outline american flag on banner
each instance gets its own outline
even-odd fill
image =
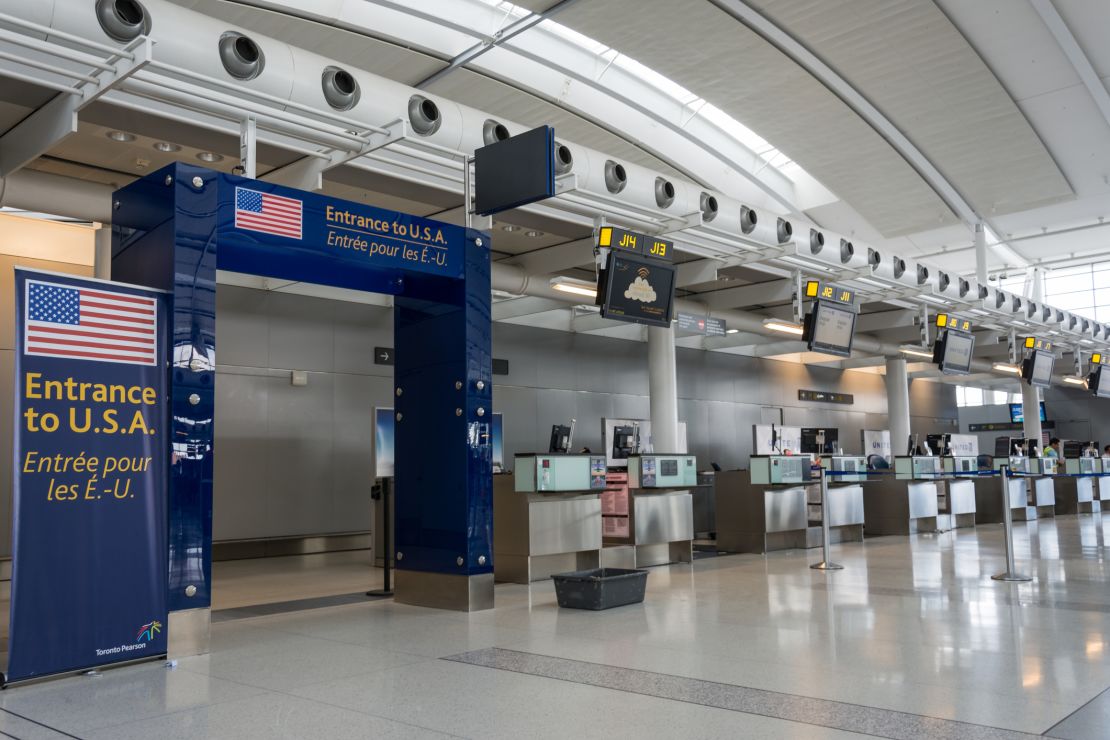
[[[27,309],[25,317],[24,352],[29,355],[146,365],[155,365],[157,361],[157,299],[117,292],[107,289],[94,289],[29,280],[27,284]]]
[[[285,197],[236,186],[235,195],[235,224],[236,228],[265,233],[297,239],[302,239],[302,201],[294,198]]]

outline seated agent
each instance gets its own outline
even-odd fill
[[[1047,458],[1058,458],[1062,457],[1061,450],[1061,442],[1059,438],[1055,437],[1051,438],[1048,446],[1043,449],[1043,456]]]
[[[1104,459],[1110,459],[1110,444],[1109,444],[1104,447],[1104,448],[1102,456]]]

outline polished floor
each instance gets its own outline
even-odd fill
[[[1110,540],[1110,517],[1083,515],[1016,525],[1017,566],[1037,576],[1032,584],[1005,584],[988,577],[1004,568],[1000,526],[932,535],[878,538],[832,548],[845,570],[826,574],[808,569],[818,551],[706,558],[689,565],[651,569],[646,603],[599,613],[559,610],[550,584],[498,586],[496,610],[467,615],[374,601],[216,622],[211,655],[180,660],[173,669],[156,662],[11,689],[0,693],[0,733],[19,738],[333,738],[428,737],[511,738],[560,737],[713,738],[1017,738],[1046,734],[1062,738],[1110,738],[1110,610],[1110,576],[1104,556]]]

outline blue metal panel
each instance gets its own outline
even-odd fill
[[[410,393],[397,398],[397,410],[405,416],[397,435],[398,549],[404,553],[401,568],[470,575],[492,571],[490,268],[489,235],[451,225],[175,163],[117,192],[113,229],[113,277],[173,292],[173,353],[170,379],[175,443],[169,494],[169,610],[205,607],[211,604],[212,457],[214,453],[215,273],[219,269],[396,295],[397,384]],[[271,231],[236,220],[245,210],[256,209],[262,193],[294,200],[300,205]],[[247,200],[237,200],[237,189],[253,191]],[[193,598],[184,593],[188,585],[197,587]]]
[[[490,318],[490,257],[488,235],[472,231],[467,234],[463,288],[444,295],[441,304],[399,295],[395,302],[396,396],[396,541],[399,569],[466,575],[492,572],[492,374]]]

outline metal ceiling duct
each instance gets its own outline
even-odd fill
[[[334,109],[341,111],[347,111],[353,108],[359,101],[361,94],[360,86],[353,76],[344,69],[334,66],[326,66],[321,79],[321,89],[326,102]]]
[[[808,242],[809,246],[809,252],[814,255],[820,254],[824,247],[825,243],[825,237],[822,231],[811,228],[809,232]]]
[[[226,72],[231,76],[239,80],[245,81],[254,79],[260,75],[265,68],[265,55],[255,41],[245,34],[233,31],[228,31],[221,35],[218,45],[220,60]]]
[[[847,264],[851,262],[855,255],[855,248],[853,242],[840,238],[840,259],[842,264]]]
[[[703,191],[699,197],[699,208],[703,221],[707,223],[712,221],[717,217],[719,210],[719,202],[717,197],[710,193]]]
[[[664,209],[670,208],[675,199],[675,187],[670,181],[660,176],[655,178],[655,184],[654,188],[655,202],[658,207]]]
[[[574,163],[574,157],[572,149],[564,143],[556,142],[554,157],[554,163],[555,173],[558,175],[568,174],[572,170]]]
[[[141,35],[150,33],[151,25],[150,17],[143,5],[135,0],[97,0],[95,10],[100,27],[109,37],[118,42],[125,43],[129,42]]]
[[[609,193],[616,194],[622,192],[626,186],[628,179],[626,169],[624,165],[613,160],[607,160],[604,165],[603,181],[606,189]]]
[[[742,206],[740,217],[740,226],[742,234],[752,234],[759,222],[759,218],[756,211],[746,206]]]

